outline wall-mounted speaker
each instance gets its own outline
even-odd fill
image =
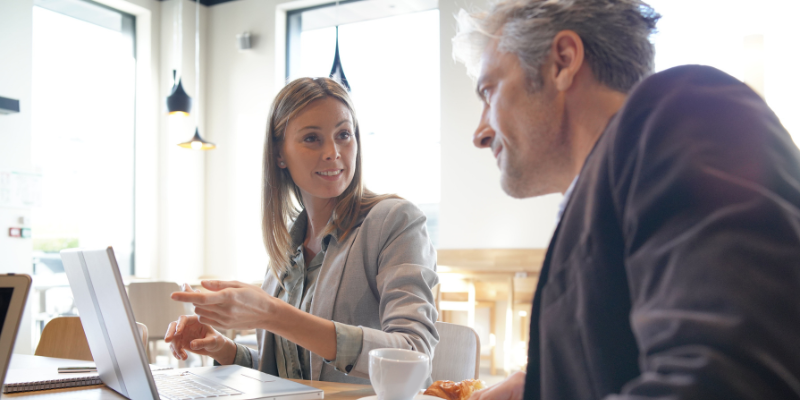
[[[240,34],[237,34],[237,42],[239,50],[247,50],[251,48],[251,36],[249,32],[244,32]]]

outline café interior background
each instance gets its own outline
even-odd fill
[[[553,231],[560,194],[525,200],[510,199],[499,187],[499,173],[491,153],[474,148],[470,139],[481,112],[472,81],[450,55],[458,10],[488,7],[485,0],[365,0],[335,3],[324,0],[215,0],[199,5],[187,0],[5,0],[0,3],[0,97],[19,100],[19,111],[0,115],[0,272],[32,273],[35,282],[14,351],[31,354],[44,322],[57,315],[75,313],[57,253],[61,248],[114,246],[126,280],[196,281],[209,277],[256,283],[264,277],[267,262],[260,231],[260,177],[266,117],[271,100],[287,79],[307,75],[326,76],[332,67],[337,23],[343,70],[348,76],[361,123],[367,185],[377,192],[395,192],[418,204],[428,216],[428,228],[439,255],[445,320],[475,327],[482,342],[482,376],[500,376],[525,367],[528,316],[538,264]],[[796,0],[654,0],[649,3],[663,16],[655,37],[657,71],[689,62],[716,66],[747,83],[765,98],[788,130],[800,140],[800,112],[796,20],[800,7]],[[167,116],[165,101],[173,85],[173,69],[194,103],[190,117]],[[498,271],[459,263],[460,257],[519,257],[521,263]],[[218,147],[210,151],[197,151],[176,146],[190,139],[195,130]],[[239,36],[248,33],[251,48],[241,49]]]

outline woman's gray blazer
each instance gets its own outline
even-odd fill
[[[360,383],[369,383],[369,350],[381,348],[399,348],[419,351],[432,357],[439,337],[434,325],[437,315],[431,290],[438,282],[436,270],[436,253],[428,237],[425,225],[426,217],[418,208],[408,201],[400,199],[386,199],[376,205],[341,242],[331,237],[317,283],[311,307],[311,314],[340,323],[363,327],[362,351],[349,374],[338,371],[330,364],[324,363],[322,357],[312,353],[312,380]],[[259,351],[251,350],[253,367],[272,375],[278,375],[275,359],[273,333],[259,329],[257,333]],[[261,289],[275,297],[280,285],[271,273],[267,273]]]

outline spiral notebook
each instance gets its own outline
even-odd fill
[[[103,384],[97,372],[83,373],[58,373],[56,368],[38,368],[36,369],[8,369],[2,393],[10,393],[50,389]]]
[[[73,387],[83,386],[98,385],[103,383],[100,379],[98,372],[76,373],[58,373],[56,366],[48,368],[31,368],[9,369],[6,376],[1,393],[11,393]],[[156,371],[172,369],[172,367],[166,366],[162,366],[150,365],[151,371]]]

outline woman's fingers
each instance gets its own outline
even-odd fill
[[[220,327],[225,328],[226,326],[220,322],[211,318],[204,316],[201,315],[197,317],[199,322],[207,325]]]
[[[197,316],[199,321],[202,323],[214,326],[227,327],[226,321],[227,323],[229,321],[230,317],[226,311],[218,308],[200,307],[195,308],[195,313]],[[216,322],[211,324],[198,318],[203,317]],[[219,322],[222,325],[218,325]]]
[[[164,339],[166,343],[170,343],[173,339],[174,336],[177,323],[178,322],[174,321],[169,324],[169,325]]]
[[[242,287],[247,284],[236,281],[231,281],[209,280],[201,280],[201,285],[205,288],[212,291],[218,291],[227,288],[238,288]]]
[[[198,290],[194,290],[188,283],[183,283],[181,286],[181,290],[184,292],[198,292]]]
[[[198,351],[202,350],[211,351],[216,351],[218,346],[218,340],[215,335],[199,339],[192,340],[190,343],[190,349],[193,351]]]
[[[183,315],[178,318],[178,320],[175,329],[175,333],[178,334],[182,334],[184,331],[187,324],[193,316],[189,316]]]
[[[195,304],[196,305],[218,304],[224,301],[225,297],[222,293],[218,292],[174,292],[170,295],[172,300]]]
[[[170,349],[172,353],[173,357],[174,357],[179,360],[181,360],[185,359],[185,353],[182,349],[179,342],[178,343],[177,341],[170,344]]]

